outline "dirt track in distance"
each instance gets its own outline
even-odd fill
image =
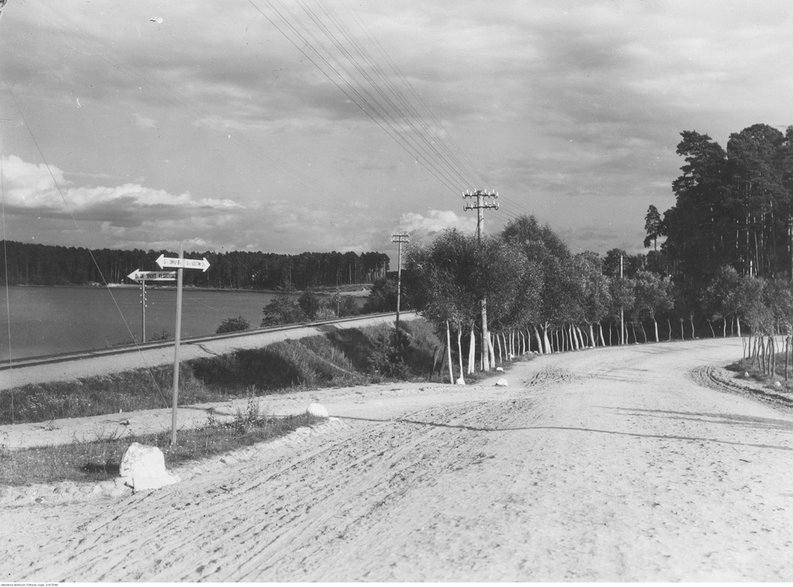
[[[493,387],[495,379],[467,388],[413,384],[374,387],[336,394],[330,389],[289,396],[296,408],[317,397],[338,419],[323,433],[304,436],[301,441],[261,447],[252,457],[214,468],[171,487],[118,499],[105,498],[76,502],[1,507],[0,580],[7,581],[560,581],[793,580],[793,472],[793,414],[702,384],[701,366],[726,364],[742,354],[740,340],[728,339],[610,348],[541,357],[512,367],[507,388]]]

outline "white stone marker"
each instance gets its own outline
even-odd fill
[[[136,491],[151,489],[155,489],[175,483],[180,480],[178,476],[168,473],[165,468],[164,456],[160,448],[133,442],[125,453],[120,466],[120,477],[124,478],[126,483]]]

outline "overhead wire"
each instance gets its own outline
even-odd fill
[[[404,100],[413,111],[418,112],[417,104],[432,121],[437,128],[445,131],[444,127],[433,110],[410,82],[377,37],[371,33],[365,22],[360,19],[354,10],[345,1],[344,5],[348,13],[366,37],[367,43],[376,48],[380,56],[410,94],[413,100]],[[471,170],[475,176],[476,181],[472,181],[466,176],[464,180],[466,185],[481,184],[481,176],[477,173],[476,168],[459,149],[454,149],[445,141],[441,140],[437,142],[449,159],[453,161],[458,168]],[[421,121],[421,114],[416,115]]]
[[[310,51],[331,68],[324,71],[316,59],[308,60],[338,87],[342,84],[363,102],[354,102],[412,156],[419,158],[419,162],[452,192],[459,195],[463,188],[482,181],[471,162],[463,163],[460,155],[448,145],[448,141],[435,136],[426,119],[431,118],[438,129],[444,129],[432,110],[406,78],[381,44],[350,10],[355,20],[389,67],[388,72],[338,18],[322,3],[314,0],[315,9],[310,6],[307,0],[298,0],[297,4],[308,19],[307,21],[294,11],[289,11],[275,0],[267,0],[267,4],[282,22],[282,27],[254,4],[257,9],[297,48],[308,58],[305,51]],[[504,199],[500,214],[511,221],[526,213],[519,207]],[[393,82],[394,77],[412,95],[410,100],[404,91]],[[472,181],[470,169],[474,171],[477,181]],[[294,33],[295,37],[290,37],[285,27]],[[416,107],[417,103],[422,105],[423,113]],[[340,87],[349,98],[348,91]]]
[[[53,173],[52,168],[39,143],[30,125],[27,121],[24,113],[12,88],[6,85],[7,90],[11,96],[22,121],[54,185],[75,228],[79,231],[79,225],[71,207],[63,192],[61,185]],[[86,248],[92,262],[106,290],[110,297],[117,312],[121,317],[125,328],[138,352],[143,352],[124,316],[123,312],[105,277],[100,265],[91,249]],[[161,397],[167,405],[168,402],[149,367],[149,372]],[[6,268],[6,283],[8,280],[8,273]],[[11,318],[9,309],[9,324]]]
[[[381,120],[384,116],[377,104],[366,98],[352,82],[339,71],[339,67],[332,63],[328,56],[321,53],[298,28],[298,24],[290,19],[269,0],[264,0],[284,26],[280,24],[263,10],[252,0],[248,0],[249,4],[270,22],[293,46],[371,120],[389,136],[415,161],[422,164],[437,180],[445,185],[451,190],[455,189],[454,184],[450,182],[438,168],[428,163],[421,155],[412,144],[400,139],[399,134],[388,120]],[[291,36],[286,29],[292,32]]]
[[[439,141],[431,140],[431,129],[399,88],[394,85],[389,76],[347,29],[326,6],[316,1],[318,8],[341,35],[352,50],[347,49],[334,33],[303,0],[298,0],[299,4],[315,23],[320,27],[332,38],[334,43],[354,65],[361,75],[384,101],[386,106],[393,110],[393,115],[409,127],[408,137],[416,141],[424,154],[433,159],[439,166],[452,175],[455,180],[461,179],[465,182],[465,175],[444,150],[438,147]],[[363,65],[356,59],[355,54],[363,60]],[[370,69],[376,78],[369,74]]]

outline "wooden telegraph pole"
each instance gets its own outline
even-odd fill
[[[400,313],[401,291],[401,273],[402,265],[401,261],[402,251],[402,243],[409,243],[409,235],[405,233],[392,234],[392,242],[398,243],[398,279],[397,294],[396,317],[396,325],[397,341],[399,338],[399,321]]]
[[[169,272],[157,271],[142,271],[137,269],[127,276],[131,280],[141,283],[141,343],[146,343],[146,281],[172,281],[176,280],[176,272],[168,271]]]
[[[620,344],[623,345],[625,344],[625,332],[626,334],[624,323],[624,307],[622,304],[620,307]],[[622,286],[624,287],[623,278],[623,256],[621,253],[620,258],[620,278]]]
[[[464,199],[475,198],[475,204],[465,204],[464,211],[473,210],[477,210],[477,242],[481,250],[481,239],[484,228],[484,209],[499,209],[499,203],[491,201],[487,202],[484,200],[489,199],[494,200],[498,198],[498,193],[492,191],[486,192],[482,190],[477,190],[474,192],[466,192],[462,195]],[[481,305],[482,339],[483,342],[481,354],[482,360],[482,368],[485,372],[490,370],[491,362],[489,345],[490,345],[487,323],[487,303],[486,296],[482,296]],[[492,363],[495,364],[494,356]]]

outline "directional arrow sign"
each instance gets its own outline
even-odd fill
[[[167,267],[191,269],[199,269],[206,272],[210,265],[206,258],[199,260],[183,258],[168,258],[161,254],[156,260],[157,265],[163,268]]]
[[[137,281],[172,281],[176,279],[176,271],[141,271],[138,268],[127,276],[130,280]]]

